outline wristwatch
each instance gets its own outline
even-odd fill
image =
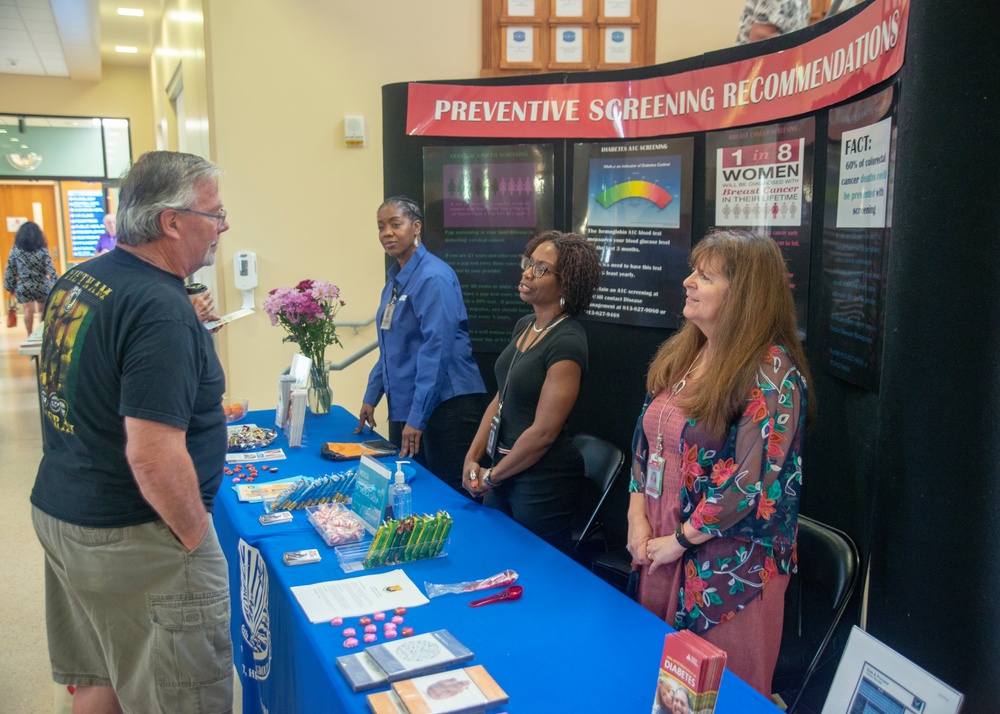
[[[675,536],[679,545],[686,550],[693,548],[695,545],[687,539],[683,531],[683,524],[678,524],[675,530]]]
[[[490,467],[480,473],[482,483],[489,488],[492,489],[496,488],[496,484],[490,481],[490,476],[492,471],[492,467]]]

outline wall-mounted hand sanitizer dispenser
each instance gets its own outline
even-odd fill
[[[257,258],[254,252],[239,252],[234,255],[234,286],[241,291],[243,296],[243,303],[241,307],[252,309],[254,305],[254,297],[253,290],[258,284]]]
[[[249,290],[257,287],[258,283],[257,261],[256,254],[252,252],[239,252],[234,257],[234,264],[235,274],[234,283],[235,287],[241,290]]]

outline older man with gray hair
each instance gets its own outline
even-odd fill
[[[205,714],[233,711],[233,664],[229,625],[230,608],[227,566],[211,520],[214,497],[221,483],[226,449],[226,425],[221,403],[226,381],[210,337],[188,301],[183,280],[201,267],[213,264],[221,234],[229,228],[219,195],[219,167],[197,156],[173,152],[150,152],[139,158],[122,182],[118,199],[118,248],[75,267],[56,282],[47,305],[40,371],[45,416],[43,456],[31,496],[34,526],[45,552],[47,634],[54,680],[75,687],[74,712],[201,712]]]

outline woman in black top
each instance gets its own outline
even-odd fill
[[[558,548],[567,549],[570,543],[570,527],[583,468],[582,457],[572,444],[565,429],[566,420],[575,403],[588,359],[586,334],[575,316],[586,310],[600,279],[600,264],[597,249],[580,235],[550,231],[541,233],[529,242],[521,264],[523,272],[517,289],[522,300],[532,306],[533,312],[517,322],[513,340],[497,359],[495,370],[499,390],[487,409],[466,458],[462,485],[475,497],[483,496],[485,505],[499,509]]]
[[[44,307],[44,302],[52,288],[57,272],[51,256],[48,250],[45,237],[38,224],[29,221],[22,224],[17,231],[14,245],[9,255],[4,276],[4,289],[15,296],[18,303],[24,304],[25,324],[28,335],[32,333],[36,315],[41,318]]]

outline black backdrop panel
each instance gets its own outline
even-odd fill
[[[1000,695],[988,673],[1000,670],[1000,610],[996,606],[1000,570],[992,566],[1000,533],[1000,360],[1000,306],[995,279],[1000,273],[1000,213],[991,197],[1000,193],[995,147],[1000,146],[1000,92],[996,91],[1000,49],[991,13],[943,0],[910,1],[907,58],[900,76],[896,171],[881,390],[879,395],[836,378],[821,368],[820,339],[807,340],[806,351],[814,370],[811,389],[820,409],[807,437],[802,511],[852,534],[866,559],[871,550],[869,628],[876,637],[967,695],[966,712],[1000,712]],[[591,367],[569,424],[573,430],[594,433],[629,451],[631,434],[642,401],[645,370],[652,353],[671,331],[588,321]],[[422,202],[422,147],[470,145],[471,141],[406,136],[406,84],[383,87],[385,194],[406,193]],[[789,48],[848,19],[862,6],[804,31],[757,46],[734,47],[669,65],[616,72],[467,80],[465,84],[511,84],[606,81],[667,75]],[[558,141],[553,143],[557,180],[554,210],[556,228],[571,230],[569,188],[558,181],[573,174],[571,146]],[[815,150],[811,237],[822,236],[828,156],[823,138]],[[810,275],[808,333],[821,336],[821,252],[814,246],[809,261]],[[710,224],[705,217],[705,165],[694,162],[692,232],[696,241]],[[626,496],[623,480],[608,518],[624,527]],[[476,353],[489,388],[495,390],[492,353]],[[827,112],[815,113],[817,138],[828,136]],[[695,156],[705,156],[705,136],[695,135]],[[490,146],[531,141],[527,139],[482,141]],[[822,693],[807,703],[822,709]],[[845,618],[857,622],[857,606]]]

